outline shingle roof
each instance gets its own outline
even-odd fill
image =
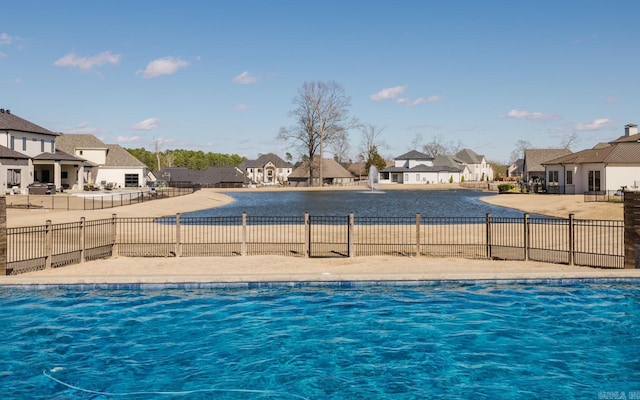
[[[460,160],[458,160],[452,156],[448,156],[440,155],[436,156],[433,162],[434,166],[451,168],[453,170],[457,171],[461,171],[464,169],[460,165]]]
[[[616,142],[607,147],[601,148],[588,149],[550,160],[544,163],[545,165],[560,164],[574,164],[597,163],[632,164],[640,164],[640,142]]]
[[[75,154],[76,149],[107,149],[108,146],[92,134],[60,134],[56,139],[56,147],[70,154]]]
[[[542,164],[549,161],[572,153],[567,149],[526,149],[525,154],[524,161],[527,173],[532,172],[541,172],[545,170]]]
[[[235,167],[211,167],[206,170],[195,170],[184,168],[165,168],[155,173],[158,178],[167,180],[173,182],[191,182],[192,184],[209,185],[213,185],[223,183],[245,183],[246,178],[243,172]]]
[[[119,145],[111,144],[107,146],[106,166],[113,167],[134,167],[138,168],[140,167],[144,168],[147,166],[142,162],[140,161]]]
[[[323,179],[338,178],[349,178],[354,176],[336,161],[333,159],[324,158],[322,161],[323,175]],[[309,176],[309,165],[308,160],[292,171],[288,178],[305,178]],[[319,163],[318,161],[319,157],[314,157],[314,175],[317,175],[319,168]]]
[[[72,161],[76,162],[81,163],[85,162],[86,160],[76,157],[61,150],[56,149],[55,153],[44,152],[32,158],[35,160],[59,161]]]
[[[484,157],[483,155],[479,155],[470,149],[464,149],[460,151],[454,156],[462,161],[467,164],[481,164]]]
[[[5,159],[29,159],[30,157],[24,154],[10,149],[4,146],[0,146],[0,158]]]
[[[25,132],[32,133],[44,134],[53,136],[57,136],[58,134],[51,131],[26,120],[15,115],[11,113],[7,110],[2,109],[2,112],[0,112],[0,130],[9,130]]]
[[[635,142],[639,142],[640,140],[640,134],[636,134],[632,135],[626,136],[622,136],[615,140],[609,143],[613,144],[614,143],[618,143]]]
[[[293,168],[293,165],[290,163],[285,161],[277,155],[273,153],[268,153],[262,155],[255,160],[247,160],[240,164],[240,168],[244,170],[244,169],[249,168],[260,168],[264,167],[267,163],[272,162],[276,168]]]
[[[397,160],[432,160],[434,157],[429,156],[423,153],[419,152],[415,150],[413,150],[409,152],[397,157],[394,158]]]

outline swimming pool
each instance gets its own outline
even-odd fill
[[[103,290],[46,289],[40,290],[0,288],[2,323],[0,389],[3,398],[191,398],[242,399],[470,398],[606,398],[624,393],[627,399],[640,394],[640,291],[636,282],[618,283],[547,284],[442,284],[423,286],[354,285],[350,287],[312,285],[234,288]]]

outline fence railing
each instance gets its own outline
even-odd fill
[[[620,190],[593,191],[584,192],[584,202],[617,202],[619,203],[624,202],[624,190],[620,189]]]
[[[78,210],[90,210],[105,209],[128,205],[160,199],[180,196],[190,194],[194,191],[193,187],[183,188],[166,187],[164,188],[148,188],[141,190],[129,190],[117,193],[113,193],[108,191],[100,192],[85,192],[77,194],[67,194],[67,193],[47,195],[14,195],[6,196],[6,203],[9,208]]]
[[[7,228],[7,274],[16,274],[51,268],[119,255],[131,257],[184,257],[278,255],[301,257],[405,256],[412,257],[454,257],[458,258],[535,261],[606,268],[624,268],[624,222],[608,220],[575,220],[571,214],[568,219],[546,218],[531,218],[525,213],[522,218],[495,217],[488,213],[485,217],[422,217],[419,213],[412,217],[358,217],[351,214],[347,216],[255,216],[183,217],[179,214],[171,217],[118,218],[114,213],[113,218],[89,221],[83,218],[78,222],[38,226]]]

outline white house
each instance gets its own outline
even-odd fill
[[[57,191],[64,187],[63,175],[75,176],[83,167],[83,160],[57,149],[56,141],[59,134],[39,126],[13,114],[9,109],[0,109],[0,193],[26,193],[29,185],[36,182],[54,185]]]
[[[283,160],[278,155],[271,153],[261,155],[257,160],[245,160],[239,167],[252,182],[258,184],[271,185],[276,184],[280,185],[285,184],[288,180],[288,176],[293,172],[293,165],[290,163]]]
[[[144,163],[138,160],[123,148],[118,145],[104,143],[93,135],[87,134],[60,134],[56,140],[56,146],[67,153],[85,161],[83,172],[78,179],[74,180],[70,184],[77,189],[82,189],[84,184],[90,183],[96,186],[109,186],[115,188],[135,188],[147,186],[147,169]]]
[[[469,174],[469,169],[450,156],[445,156],[431,157],[423,153],[414,150],[394,158],[394,166],[383,169],[380,173],[379,182],[383,184],[387,183],[410,184],[430,184],[456,182],[461,182],[465,174]]]
[[[489,164],[483,155],[479,155],[470,149],[464,149],[455,154],[454,158],[460,163],[466,165],[469,171],[467,176],[465,176],[465,180],[470,181],[480,181],[493,180],[494,178],[493,169],[490,163]]]
[[[584,150],[551,160],[543,163],[545,170],[547,191],[554,193],[578,194],[588,192],[614,192],[625,186],[630,189],[638,189],[640,185],[640,135],[636,124],[626,124],[625,129],[625,134],[614,141],[597,145],[593,148]]]

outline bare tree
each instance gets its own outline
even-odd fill
[[[575,132],[565,134],[562,139],[561,144],[562,148],[571,150],[571,147],[575,145],[579,142],[579,138]]]
[[[417,150],[417,149],[422,147],[424,145],[422,144],[424,140],[421,133],[416,133],[415,137],[414,138],[411,142],[410,146],[409,151],[413,150]]]
[[[346,131],[338,132],[330,145],[330,148],[334,155],[336,160],[340,163],[346,162],[349,160],[350,144],[348,135]]]
[[[378,149],[385,149],[389,147],[380,137],[385,129],[384,127],[381,128],[371,124],[361,124],[360,127],[360,131],[362,134],[362,138],[360,144],[360,154],[364,155],[366,162],[369,162],[372,154],[378,154]]]
[[[430,142],[423,145],[423,152],[427,155],[431,157],[435,157],[439,155],[444,155],[448,153],[446,145],[442,140],[441,136],[433,136]]]
[[[525,150],[530,148],[532,147],[530,143],[531,142],[529,142],[525,140],[519,140],[515,143],[515,147],[511,154],[510,161],[511,164],[519,159],[524,158],[524,154]]]
[[[158,172],[161,168],[160,151],[160,150],[163,140],[160,138],[156,138],[154,141],[154,145],[157,162],[157,168]]]
[[[281,128],[278,139],[294,143],[309,159],[309,184],[313,185],[314,156],[319,152],[319,182],[321,186],[323,179],[322,172],[322,160],[325,144],[331,144],[340,132],[345,132],[356,124],[356,120],[350,120],[348,111],[351,105],[351,98],[346,95],[343,87],[335,82],[319,82],[313,81],[304,83],[293,100],[295,108],[288,114],[296,119],[294,126],[287,128]]]
[[[168,167],[173,167],[174,165],[175,159],[175,155],[173,150],[165,150],[164,154],[163,152],[163,157],[165,162],[165,166]]]

